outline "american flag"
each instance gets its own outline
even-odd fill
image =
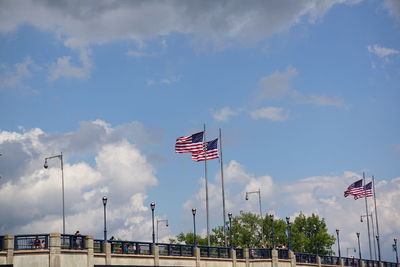
[[[366,196],[367,197],[372,197],[373,195],[372,182],[371,182],[364,186],[364,187],[361,194],[357,195],[354,196],[354,199],[357,199],[362,198]]]
[[[362,184],[363,180],[361,179],[351,184],[344,193],[344,197],[348,197],[346,196],[351,195],[355,196],[358,195],[363,194],[363,188]]]
[[[207,142],[206,143],[205,152],[204,150],[198,153],[192,153],[192,160],[197,161],[203,161],[212,159],[219,158],[218,151],[218,138],[214,140]]]
[[[204,132],[200,132],[189,136],[180,137],[176,139],[175,149],[176,153],[198,153],[205,150],[204,149],[203,136]]]

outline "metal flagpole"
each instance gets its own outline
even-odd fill
[[[207,234],[208,246],[210,246],[210,242],[209,227],[209,213],[208,194],[208,187],[207,168],[206,152],[206,148],[205,146],[204,151],[205,175],[205,180],[206,198],[206,212],[207,230]],[[203,142],[205,145],[206,139],[206,125],[204,122],[204,129]]]
[[[380,262],[381,260],[380,243],[380,241],[379,236],[380,238],[378,222],[377,208],[376,203],[375,186],[375,180],[374,176],[372,176],[373,188],[374,203],[375,209],[375,217],[377,233],[378,239],[377,238],[378,252],[378,258]]]
[[[219,133],[220,151],[220,160],[221,178],[222,195],[223,209],[223,232],[225,244],[226,247],[227,245],[227,239],[225,226],[226,220],[225,201],[224,181],[223,170],[223,165],[222,146],[222,139],[221,128],[219,128]]]
[[[369,246],[370,258],[372,261],[372,257],[371,240],[370,236],[369,219],[368,207],[367,200],[365,186],[366,185],[365,180],[365,174],[363,171],[363,186],[365,202],[366,207],[367,223],[368,234]]]

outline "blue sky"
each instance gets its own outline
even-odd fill
[[[176,1],[90,1],[86,2],[58,1],[50,4],[45,1],[2,1],[0,5],[0,149],[2,154],[0,164],[0,211],[13,213],[0,226],[1,232],[8,233],[60,231],[59,170],[55,161],[48,172],[42,169],[43,158],[63,151],[65,157],[67,229],[71,233],[78,229],[101,237],[101,198],[105,193],[110,200],[109,232],[123,239],[148,240],[152,237],[148,206],[151,201],[156,201],[158,219],[169,219],[170,227],[160,231],[160,238],[166,240],[182,231],[191,231],[191,207],[199,209],[199,227],[205,232],[203,165],[191,161],[189,155],[174,154],[174,142],[177,137],[201,131],[205,122],[209,139],[216,138],[222,128],[227,206],[235,215],[241,210],[258,212],[256,197],[245,202],[244,193],[262,188],[263,212],[272,212],[281,217],[314,212],[325,218],[330,229],[343,228],[343,246],[356,247],[355,232],[367,227],[359,222],[359,216],[365,213],[362,202],[342,198],[344,189],[366,172],[367,177],[376,176],[384,255],[389,261],[394,257],[389,247],[394,237],[399,238],[400,220],[399,208],[400,170],[399,86],[400,82],[400,6],[397,0],[331,1],[299,1],[202,1],[182,2]],[[222,223],[219,162],[214,160],[208,163],[211,206],[211,228]],[[11,209],[31,211],[15,213]],[[55,198],[50,204],[46,196]]]

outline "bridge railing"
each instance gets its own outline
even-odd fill
[[[87,248],[86,243],[86,236],[76,235],[72,235],[62,234],[61,237],[61,249],[67,249],[78,250],[82,250]]]
[[[272,259],[272,249],[268,248],[258,248],[256,249],[249,249],[249,258],[254,259]]]
[[[244,257],[244,249],[242,248],[235,248],[236,254],[236,258],[239,259],[243,259]]]
[[[334,265],[340,265],[340,258],[335,256],[325,256],[321,255],[320,258],[321,260],[321,264]]]
[[[48,249],[49,234],[38,234],[36,235],[18,235],[14,236],[14,249],[17,250],[33,250],[44,249]]]
[[[96,239],[93,240],[93,245],[94,253],[104,253],[103,246],[104,248],[104,240]]]
[[[397,264],[396,263],[388,262],[382,262],[384,267],[397,267]]]
[[[287,249],[279,249],[277,250],[278,252],[278,258],[281,259],[289,259],[289,250]]]
[[[358,266],[358,260],[354,258],[343,258],[343,262],[344,266]]]
[[[4,236],[0,236],[0,251],[4,250],[5,248],[5,243],[4,245],[5,241]]]
[[[168,256],[184,256],[193,257],[194,255],[194,246],[190,245],[174,244],[168,244],[161,243],[157,244],[159,248],[159,255]]]
[[[379,267],[379,263],[378,261],[370,260],[364,260],[365,262],[365,267]]]
[[[317,256],[315,254],[303,253],[295,253],[296,262],[303,263],[316,263]],[[321,259],[322,261],[322,258]]]
[[[151,255],[152,253],[152,243],[146,242],[138,242],[126,241],[112,240],[108,240],[108,241],[111,245],[111,253],[116,254],[126,254],[147,255]]]
[[[200,257],[222,258],[230,258],[230,248],[226,247],[212,247],[202,246],[198,246],[200,249]]]

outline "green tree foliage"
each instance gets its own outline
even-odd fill
[[[210,237],[211,246],[230,246],[247,248],[270,247],[288,247],[288,226],[285,220],[275,218],[273,219],[268,215],[261,219],[258,215],[251,213],[241,211],[240,215],[232,218],[232,227],[226,230],[228,244],[225,244],[225,239],[223,233],[223,227],[221,226],[214,228]],[[328,230],[325,223],[324,219],[320,219],[317,215],[313,214],[309,217],[307,217],[301,213],[291,224],[291,248],[296,252],[310,253],[324,255],[333,254],[331,247],[335,242],[334,236],[328,234]],[[186,234],[180,233],[177,237],[177,242],[189,244],[193,244],[194,235],[191,232]],[[207,239],[197,236],[197,244],[207,246]]]

